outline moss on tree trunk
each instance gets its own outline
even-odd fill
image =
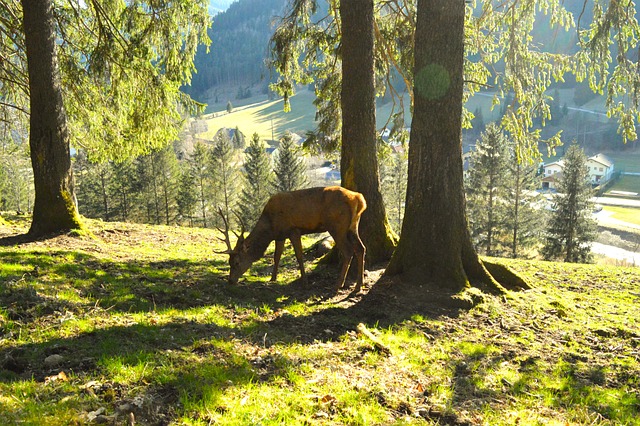
[[[22,0],[23,10],[23,22],[27,55],[30,93],[30,134],[29,138],[33,171],[34,175],[35,199],[32,224],[28,234],[36,236],[82,228],[75,201],[73,175],[71,166],[67,120],[63,105],[55,47],[54,19],[51,0]]]
[[[405,215],[400,242],[387,270],[388,275],[402,274],[407,279],[448,291],[454,294],[474,284],[493,292],[503,292],[504,288],[492,275],[479,258],[472,244],[466,220],[462,162],[461,125],[463,82],[465,0],[420,0],[418,4],[417,26],[415,38],[415,55],[414,84],[415,106],[409,146],[409,175]],[[502,276],[506,279],[512,278],[506,271]]]
[[[389,224],[380,190],[379,171],[376,144],[374,65],[373,52],[374,41],[373,24],[373,0],[341,2],[340,11],[342,27],[342,89],[341,93],[342,125],[342,141],[341,162],[342,186],[362,193],[366,199],[367,207],[361,218],[360,227],[360,235],[367,249],[366,260],[369,265],[388,260],[392,255],[397,239]]]

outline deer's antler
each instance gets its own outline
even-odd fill
[[[227,219],[223,212],[221,207],[218,207],[217,211],[221,217],[225,226],[224,230],[218,227],[215,228],[221,233],[222,233],[224,238],[218,237],[221,241],[225,242],[226,246],[227,246],[227,250],[221,251],[214,251],[215,253],[222,254],[230,254],[234,252],[230,241],[229,230],[229,224]]]

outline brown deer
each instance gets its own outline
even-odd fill
[[[354,291],[359,291],[363,285],[365,248],[359,236],[358,227],[361,215],[366,208],[366,203],[362,194],[337,186],[319,187],[275,194],[267,202],[257,223],[245,240],[244,235],[244,226],[234,249],[231,246],[228,221],[220,211],[226,230],[220,230],[223,234],[228,250],[221,252],[229,255],[230,272],[228,281],[235,284],[255,261],[263,256],[270,242],[275,240],[274,265],[271,280],[276,281],[279,263],[284,247],[284,242],[287,238],[291,241],[298,262],[302,280],[306,283],[306,278],[301,240],[301,235],[328,231],[333,238],[342,256],[342,265],[336,291],[343,287],[354,254],[358,265],[357,285]]]

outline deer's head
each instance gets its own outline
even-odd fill
[[[230,270],[228,280],[229,284],[236,284],[241,276],[247,271],[253,262],[248,255],[248,246],[246,243],[244,236],[244,224],[238,215],[238,218],[241,224],[241,230],[240,234],[234,233],[237,238],[236,246],[232,249],[229,233],[229,223],[227,218],[223,213],[221,208],[218,208],[218,212],[222,219],[225,226],[225,230],[218,228],[217,229],[223,234],[224,238],[219,238],[227,245],[227,250],[221,251],[216,251],[216,253],[229,255],[229,260]]]

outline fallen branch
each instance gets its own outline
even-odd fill
[[[377,350],[391,356],[391,350],[385,345],[381,342],[379,338],[372,333],[367,328],[363,323],[358,323],[357,329],[360,333],[369,339]]]

